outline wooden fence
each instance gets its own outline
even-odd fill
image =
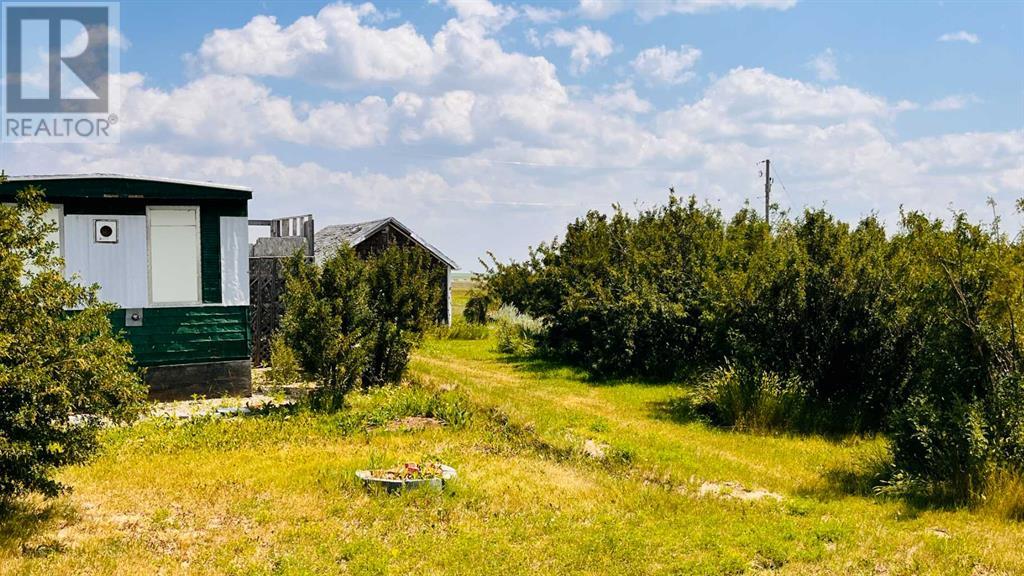
[[[292,254],[278,254],[279,257],[255,257],[251,255],[249,259],[249,280],[250,310],[249,317],[252,336],[251,360],[254,366],[262,366],[269,365],[271,339],[278,328],[283,314],[283,305],[281,298],[285,290],[283,273],[286,257]],[[303,215],[269,220],[249,220],[249,226],[269,227],[271,238],[300,237],[304,239],[304,245],[307,256],[312,260],[314,243],[314,221],[312,215]]]
[[[249,258],[250,299],[250,323],[252,335],[252,361],[254,366],[268,365],[270,358],[270,340],[279,326],[283,310],[281,299],[284,289],[283,269],[284,258]]]

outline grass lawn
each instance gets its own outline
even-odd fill
[[[57,574],[738,574],[772,570],[785,574],[1024,574],[1024,526],[981,511],[919,509],[901,501],[872,498],[861,475],[884,453],[884,440],[750,435],[717,430],[688,418],[686,386],[617,382],[593,384],[577,371],[540,362],[511,360],[494,352],[494,341],[428,340],[418,350],[410,372],[415,385],[355,396],[351,410],[333,417],[283,411],[240,418],[148,421],[104,433],[102,453],[92,462],[60,473],[73,492],[54,501],[31,500],[0,522],[0,573]],[[371,494],[354,479],[356,469],[436,458],[458,469],[459,478],[441,493]],[[437,416],[450,425],[413,431],[390,430],[385,424],[405,415]]]

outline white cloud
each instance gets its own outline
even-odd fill
[[[926,106],[926,109],[932,111],[950,111],[959,110],[981,101],[975,94],[954,94],[933,101]]]
[[[583,18],[604,19],[614,14],[627,10],[633,10],[641,19],[648,20],[673,13],[688,14],[707,12],[722,9],[760,8],[764,9],[787,10],[796,5],[796,0],[648,0],[644,1],[614,0],[579,0],[578,12]]]
[[[720,205],[727,213],[761,192],[753,163],[770,156],[788,190],[776,188],[782,206],[823,205],[846,220],[874,210],[891,221],[901,204],[943,215],[949,202],[978,216],[991,215],[983,201],[989,195],[1007,206],[1024,191],[1024,132],[965,133],[906,140],[897,137],[892,118],[919,105],[844,85],[822,85],[779,76],[761,68],[735,68],[715,78],[695,96],[665,111],[639,96],[630,81],[595,88],[585,84],[566,89],[549,60],[505,49],[492,31],[509,17],[501,6],[452,4],[452,17],[429,38],[407,23],[385,28],[373,7],[336,4],[286,26],[258,16],[242,28],[210,34],[195,56],[196,78],[177,87],[154,88],[138,73],[117,78],[124,89],[121,146],[2,146],[9,173],[116,171],[246,184],[255,189],[251,213],[275,217],[300,207],[315,214],[319,225],[395,215],[468,267],[487,248],[503,256],[523,256],[526,247],[563,231],[565,222],[590,208],[662,202],[668,185]],[[639,78],[670,84],[686,81],[701,56],[697,48],[659,46],[632,61]],[[265,84],[257,76],[277,76],[358,89],[336,92],[335,100],[301,101],[285,80]],[[573,59],[574,70],[594,66],[614,52],[610,46]],[[973,96],[953,96],[922,106],[931,109],[970,103]],[[405,51],[416,57],[413,66],[403,59]],[[525,6],[515,11],[529,20]]]
[[[632,86],[628,82],[614,86],[611,92],[595,95],[593,101],[600,109],[613,112],[618,111],[629,113],[645,113],[653,111],[653,105],[649,102],[639,97]]]
[[[662,114],[662,120],[696,131],[735,136],[749,132],[767,124],[778,124],[781,131],[796,123],[823,125],[839,120],[882,118],[899,111],[899,106],[892,106],[883,99],[857,89],[845,86],[820,87],[771,74],[761,68],[735,68],[709,86],[700,101]]]
[[[565,89],[558,80],[555,67],[543,57],[505,51],[491,34],[514,14],[510,9],[485,2],[451,2],[458,16],[445,23],[429,42],[408,22],[391,28],[378,28],[368,23],[377,12],[371,4],[356,6],[340,3],[327,6],[315,16],[306,16],[283,28],[270,16],[257,16],[240,29],[220,29],[206,37],[197,53],[191,59],[194,65],[205,72],[233,75],[292,77],[341,89],[381,86],[439,93],[455,90],[492,94],[511,93],[545,102],[560,102],[566,99]]]
[[[378,96],[368,96],[355,103],[327,102],[315,107],[294,105],[290,99],[273,95],[270,89],[248,78],[237,76],[208,75],[169,91],[146,87],[142,75],[130,74],[117,78],[122,92],[122,132],[129,134],[169,134],[206,143],[216,142],[237,147],[254,147],[271,140],[341,149],[363,148],[383,144],[388,138],[390,109],[386,101]]]
[[[823,52],[819,53],[810,60],[807,65],[816,75],[819,80],[824,81],[833,81],[839,79],[839,73],[835,56],[831,48],[827,48]]]
[[[561,10],[548,7],[538,7],[527,5],[521,7],[524,16],[531,22],[540,24],[556,22],[567,15]]]
[[[967,168],[978,171],[997,170],[1024,169],[1020,163],[1024,155],[1024,131],[997,133],[973,133],[951,134],[914,140],[904,143],[900,148],[926,170],[937,168],[947,169],[957,167]],[[1024,192],[1024,178],[1015,182],[1019,192]]]
[[[593,30],[586,26],[582,26],[572,31],[559,28],[552,31],[546,36],[546,42],[562,47],[569,47],[572,64],[572,70],[574,74],[580,74],[586,72],[593,65],[601,62],[614,51],[614,44],[611,38],[602,32]]]
[[[604,19],[621,10],[626,9],[624,4],[607,0],[579,0],[578,12],[585,18],[598,19]]]
[[[470,144],[474,138],[473,110],[476,102],[475,94],[468,91],[450,91],[438,97],[431,98],[425,103],[421,100],[416,101],[408,108],[415,110],[414,114],[420,119],[419,125],[407,127],[401,134],[404,142],[417,142],[425,139],[436,138],[460,144]],[[419,99],[413,95],[404,95],[404,99]]]
[[[379,83],[397,81],[424,83],[437,72],[439,64],[431,45],[408,23],[385,29],[364,25],[362,21],[378,13],[370,3],[358,7],[345,4],[333,4],[324,8],[315,16],[303,16],[287,27],[281,27],[273,16],[256,16],[241,29],[218,29],[205,38],[195,58],[203,69],[219,73],[314,78],[327,83],[343,86],[362,82]]]
[[[637,73],[652,83],[673,84],[679,84],[690,80],[694,75],[693,68],[702,54],[700,50],[690,46],[682,45],[679,50],[671,50],[663,46],[646,49],[640,52],[632,62],[632,66]]]
[[[966,42],[970,44],[976,44],[980,42],[979,37],[975,34],[963,30],[955,32],[947,33],[940,35],[937,40],[941,42]]]
[[[902,112],[907,111],[916,110],[920,107],[918,103],[903,99],[905,100],[899,100],[893,107],[893,112]]]
[[[533,28],[526,29],[525,35],[527,42],[536,49],[541,49],[543,45],[537,30]]]
[[[514,8],[494,4],[486,0],[447,0],[447,4],[455,10],[460,20],[476,22],[493,31],[503,27],[514,19],[518,14]]]
[[[437,89],[468,89],[479,93],[504,94],[535,99],[539,104],[564,102],[567,97],[566,91],[557,78],[555,66],[542,57],[505,51],[497,40],[488,36],[476,25],[452,19],[435,35],[433,42],[435,51],[444,63],[443,72],[434,78],[433,86]]]

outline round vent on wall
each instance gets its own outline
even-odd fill
[[[100,243],[118,243],[118,222],[115,220],[94,220],[95,242]]]

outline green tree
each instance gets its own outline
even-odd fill
[[[906,477],[926,484],[933,492],[960,500],[984,496],[994,472],[1003,468],[1024,475],[1024,370],[1020,336],[1024,322],[1024,243],[1012,242],[995,228],[970,224],[962,213],[956,215],[950,227],[913,212],[903,218],[904,233],[895,240],[905,244],[912,261],[906,280],[922,344],[912,359],[909,398],[896,412],[893,429],[893,450],[896,464]]]
[[[55,245],[45,239],[56,228],[43,217],[48,207],[40,190],[28,187],[17,194],[16,206],[0,206],[0,398],[0,501],[32,491],[54,496],[63,487],[51,477],[58,467],[83,462],[97,448],[97,432],[104,421],[125,422],[135,417],[143,405],[145,389],[133,368],[130,345],[113,332],[109,318],[114,306],[97,301],[97,286],[85,287],[65,279]]]
[[[343,246],[321,265],[310,262],[301,253],[293,256],[286,267],[285,315],[282,320],[281,330],[284,340],[295,352],[304,371],[317,379],[319,384],[311,399],[315,408],[326,410],[337,410],[344,406],[345,395],[353,388],[400,382],[407,368],[412,348],[437,315],[441,271],[432,267],[426,255],[417,249],[392,246],[363,261],[351,247]]]
[[[367,261],[367,280],[371,313],[369,333],[371,338],[369,362],[363,374],[363,385],[368,386],[399,382],[407,368],[412,348],[426,330],[437,318],[441,294],[437,287],[441,285],[444,271],[433,269],[427,253],[416,247],[403,247],[392,245]]]
[[[296,353],[303,370],[317,379],[319,386],[310,399],[315,407],[326,410],[338,410],[344,405],[344,397],[347,392],[360,384],[362,375],[368,363],[367,339],[370,312],[365,279],[365,266],[352,248],[346,246],[341,248],[321,266],[309,261],[300,253],[291,257],[286,268],[286,290],[283,297],[285,312],[280,329],[286,342]]]
[[[488,319],[488,315],[492,306],[492,296],[485,290],[474,289],[471,293],[466,303],[463,313],[463,317],[466,322],[470,324],[477,324],[482,325],[487,323]]]

